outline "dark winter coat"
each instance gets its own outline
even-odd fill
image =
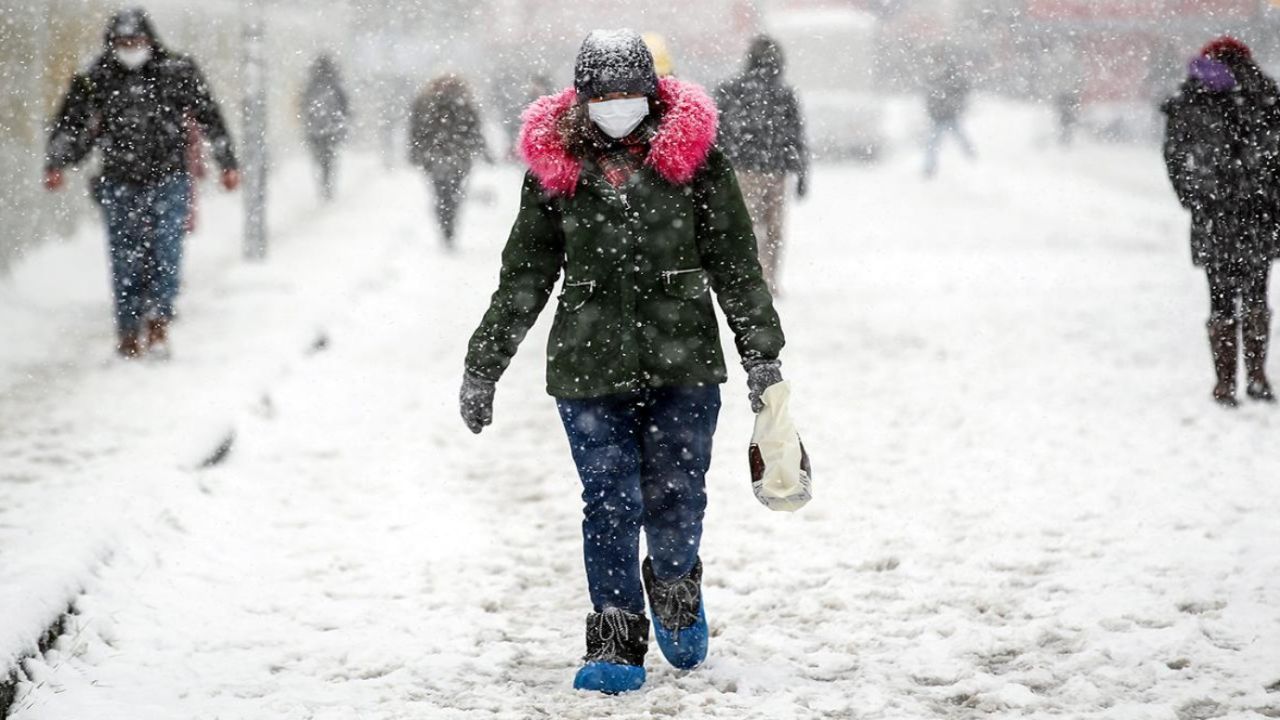
[[[946,122],[955,120],[966,110],[972,86],[959,62],[945,62],[940,69],[927,80],[926,88],[926,111],[933,122]]]
[[[191,58],[168,51],[156,38],[148,22],[144,29],[153,42],[152,57],[142,67],[131,71],[115,60],[109,33],[104,54],[85,72],[74,76],[60,108],[47,144],[46,169],[60,169],[82,162],[95,147],[101,152],[103,174],[108,180],[133,183],[154,183],[185,171],[188,139],[187,121],[193,121],[212,146],[215,159],[224,170],[237,167],[231,139],[205,77]]]
[[[474,158],[486,154],[479,112],[464,84],[455,77],[442,77],[432,82],[414,102],[410,119],[410,162],[432,173],[469,170]]]
[[[302,96],[303,121],[308,142],[314,145],[330,148],[340,144],[346,137],[348,128],[349,106],[348,98],[339,78],[336,66],[329,57],[321,57],[312,67],[311,74]]]
[[[809,167],[801,109],[794,90],[783,82],[783,59],[778,48],[761,45],[752,47],[743,73],[721,84],[716,91],[716,101],[720,111],[720,147],[736,169],[778,173],[791,172],[804,175]]]
[[[503,255],[499,287],[470,343],[465,367],[474,374],[497,381],[550,296],[562,269],[565,275],[548,344],[547,390],[559,398],[597,397],[649,387],[702,385],[725,382],[726,371],[711,294],[715,292],[744,360],[776,358],[785,340],[757,259],[751,222],[727,158],[715,149],[716,117],[713,103],[700,89],[672,78],[663,78],[658,87],[662,113],[642,168],[621,189],[612,187],[592,165],[569,153],[562,128],[577,99],[573,88],[538,101],[527,111],[519,145],[531,168],[523,186],[521,208]]]
[[[1240,81],[1234,90],[1213,93],[1196,79],[1187,79],[1180,91],[1161,106],[1167,117],[1164,155],[1170,180],[1181,204],[1192,213],[1191,251],[1194,264],[1211,266],[1244,261],[1266,261],[1280,256],[1280,245],[1277,241],[1277,211],[1280,207],[1280,95],[1274,84],[1254,67],[1252,71],[1232,68]]]

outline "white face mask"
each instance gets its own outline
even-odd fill
[[[637,128],[649,113],[649,101],[646,96],[636,98],[627,98],[591,103],[588,106],[589,117],[604,133],[615,139],[624,138]]]
[[[143,65],[151,58],[152,52],[150,47],[146,46],[126,48],[118,48],[114,50],[116,58],[126,69],[135,70]]]

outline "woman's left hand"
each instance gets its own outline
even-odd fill
[[[747,381],[749,389],[749,396],[753,412],[758,413],[764,408],[762,396],[767,388],[782,381],[779,360],[763,360],[753,362],[747,366]]]

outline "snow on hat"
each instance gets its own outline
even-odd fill
[[[156,40],[155,33],[147,13],[143,8],[134,7],[119,11],[109,20],[105,40],[107,44],[112,44],[116,39],[142,37],[154,42]]]
[[[780,46],[771,36],[761,34],[753,38],[749,46],[746,61],[746,70],[773,76],[781,75],[785,64],[783,51]]]
[[[579,102],[617,92],[642,94],[648,96],[655,96],[658,90],[658,81],[653,58],[641,35],[629,29],[592,31],[583,42],[575,63],[574,84]]]
[[[1251,51],[1242,41],[1227,35],[1223,35],[1207,43],[1199,52],[1202,56],[1218,60],[1251,59]]]

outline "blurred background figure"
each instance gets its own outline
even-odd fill
[[[665,37],[657,32],[645,32],[642,37],[652,56],[658,77],[674,76],[674,61]]]
[[[546,74],[538,72],[528,76],[527,81],[519,87],[519,92],[514,94],[514,102],[507,103],[503,111],[503,126],[504,134],[507,144],[507,158],[512,161],[520,161],[518,143],[518,135],[521,125],[521,115],[535,100],[553,93],[555,89],[551,80]]]
[[[446,248],[452,249],[454,245],[458,212],[464,196],[466,182],[476,156],[491,160],[482,134],[480,114],[465,82],[459,76],[448,74],[434,79],[415,100],[410,117],[410,162],[426,172],[433,188],[435,211]]]
[[[333,59],[326,54],[318,57],[310,68],[308,81],[301,98],[302,116],[307,146],[318,168],[321,194],[324,200],[329,201],[333,198],[338,147],[343,143],[347,136],[350,112],[348,96],[340,79],[338,69]]]
[[[1242,338],[1249,398],[1273,403],[1274,396],[1264,371],[1271,319],[1267,295],[1271,263],[1279,254],[1276,214],[1280,211],[1280,95],[1275,82],[1254,63],[1249,48],[1236,39],[1224,36],[1208,43],[1190,63],[1183,88],[1163,105],[1167,123],[1164,153],[1169,177],[1181,204],[1192,213],[1191,246],[1193,263],[1206,269],[1210,292],[1209,338],[1217,381],[1212,396],[1223,406],[1236,407],[1236,375]]]
[[[1049,55],[1049,71],[1045,76],[1046,86],[1045,91],[1052,105],[1057,123],[1058,141],[1061,146],[1066,147],[1072,144],[1082,104],[1085,81],[1083,62],[1079,54],[1070,41],[1064,40],[1059,42]]]
[[[179,290],[183,243],[187,231],[191,186],[188,164],[189,123],[191,119],[212,146],[226,189],[233,190],[239,182],[236,159],[222,115],[195,60],[168,50],[158,38],[145,11],[136,8],[118,12],[108,23],[103,52],[85,73],[74,75],[47,142],[45,186],[52,191],[64,185],[63,169],[84,161],[95,147],[100,150],[102,172],[92,182],[92,195],[101,207],[107,228],[119,356],[133,359],[149,349],[167,355],[167,328],[174,316],[174,304]]]
[[[796,195],[802,199],[807,193],[809,162],[801,110],[794,91],[783,79],[784,59],[780,46],[769,36],[762,35],[752,39],[742,72],[719,86],[715,94],[720,113],[720,145],[737,172],[738,181],[752,218],[766,281],[775,297],[779,295],[779,271],[783,249],[787,174],[796,174]]]
[[[970,158],[976,157],[973,146],[964,130],[962,122],[967,109],[972,86],[968,69],[959,52],[954,48],[945,45],[936,47],[930,54],[930,69],[925,82],[926,107],[929,123],[929,128],[926,141],[926,152],[924,174],[927,179],[936,175],[938,158],[945,135],[952,135],[965,155]]]

